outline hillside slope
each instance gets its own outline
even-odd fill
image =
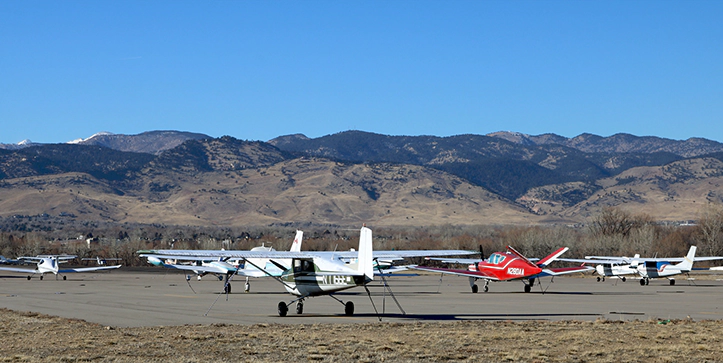
[[[134,189],[120,192],[108,183],[86,174],[73,173],[5,180],[0,188],[0,216],[44,214],[72,216],[82,220],[102,220],[120,222],[234,226],[297,222],[302,223],[357,225],[362,221],[379,225],[478,224],[536,223],[539,217],[489,192],[443,172],[416,166],[383,164],[379,165],[346,164],[325,160],[311,160],[302,158],[280,162],[268,167],[244,170],[208,172],[192,176],[179,172],[141,176]]]

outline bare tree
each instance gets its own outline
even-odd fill
[[[698,223],[697,244],[698,242],[699,255],[704,255],[713,256],[723,254],[723,206],[715,204],[710,204],[702,210]]]

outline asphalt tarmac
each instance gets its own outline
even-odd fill
[[[42,281],[35,277],[29,282],[23,274],[0,272],[0,307],[79,319],[104,325],[117,327],[182,325],[187,324],[260,324],[366,323],[380,321],[364,289],[359,287],[336,294],[341,301],[352,301],[355,305],[355,315],[346,317],[342,304],[329,297],[310,298],[305,301],[303,314],[296,315],[295,305],[290,306],[288,316],[277,316],[277,304],[281,301],[289,302],[294,299],[279,282],[269,278],[251,279],[251,292],[243,293],[244,278],[237,278],[232,284],[232,294],[221,294],[222,283],[213,276],[206,276],[200,282],[193,278],[187,282],[184,274],[162,269],[135,271],[122,268],[111,272],[69,274],[65,281],[48,274]],[[600,318],[612,320],[691,319],[698,320],[723,319],[723,276],[698,276],[694,281],[680,276],[675,286],[670,286],[667,280],[652,280],[648,286],[640,286],[637,280],[622,282],[616,279],[598,283],[594,277],[556,277],[553,282],[547,277],[529,293],[523,293],[523,285],[520,281],[489,283],[489,293],[482,292],[483,281],[479,281],[480,293],[472,294],[467,278],[447,275],[440,281],[440,275],[388,277],[392,291],[406,314],[402,313],[379,280],[367,285],[384,322],[397,322],[478,320],[594,320]]]

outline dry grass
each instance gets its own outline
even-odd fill
[[[88,322],[33,313],[23,313],[0,308],[0,335],[4,338],[0,347],[0,357],[3,361],[58,362],[92,361],[105,362],[153,361],[162,362],[254,361],[259,362],[309,361],[410,362],[428,361],[555,362],[707,362],[723,361],[721,341],[723,321],[650,321],[622,322],[601,320],[593,322],[564,321],[560,322],[479,322],[429,323],[329,324],[301,325],[261,324],[250,326],[217,324],[211,325],[128,328],[106,327]]]

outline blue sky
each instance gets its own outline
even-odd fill
[[[36,142],[63,142],[105,131],[129,135],[154,130],[178,130],[264,141],[281,135],[302,133],[312,138],[352,129],[394,135],[430,135],[483,134],[504,130],[533,134],[554,133],[571,138],[584,132],[607,136],[619,133],[680,139],[700,137],[723,141],[723,1],[201,1],[26,1],[0,1],[0,144],[30,139]]]

